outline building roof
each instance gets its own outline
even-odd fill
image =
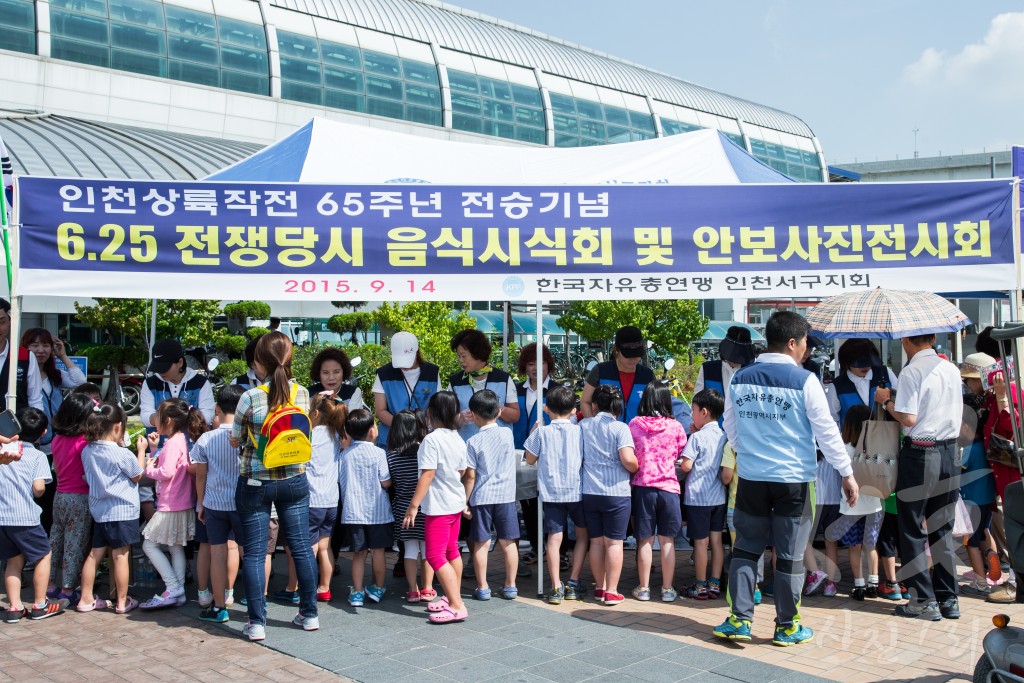
[[[512,23],[432,0],[269,0],[274,6],[429,43],[434,43],[451,50],[476,55],[610,88],[740,120],[768,128],[806,137],[813,137],[812,130],[796,116],[699,86],[612,56],[579,46]]]
[[[200,179],[261,149],[263,145],[200,136],[83,120],[59,115],[0,112],[0,134],[7,148],[17,174],[42,176],[182,180]]]
[[[1009,150],[991,152],[941,156],[884,160],[867,162],[854,162],[839,164],[844,169],[862,174],[895,172],[958,169],[973,167],[983,167],[988,168],[993,162],[998,165],[1009,165],[1011,160],[1011,154]]]

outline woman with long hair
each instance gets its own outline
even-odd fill
[[[50,424],[62,404],[64,389],[72,389],[86,382],[85,374],[69,359],[65,345],[60,339],[54,338],[50,332],[44,328],[30,328],[22,334],[20,345],[35,356],[39,370],[43,410]],[[49,426],[39,445],[40,449],[49,454],[50,450],[49,445],[53,437],[52,426]],[[59,369],[55,363],[59,358],[66,370]]]

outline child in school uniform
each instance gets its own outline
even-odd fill
[[[581,600],[585,590],[580,579],[589,538],[582,502],[581,472],[583,459],[582,434],[579,427],[569,420],[575,409],[575,395],[569,388],[560,386],[548,390],[544,410],[551,418],[551,424],[539,426],[524,442],[526,463],[537,464],[538,495],[543,507],[543,529],[548,538],[545,548],[552,587],[546,599],[549,604],[560,604],[563,599]],[[576,528],[576,549],[573,556],[570,578],[564,585],[561,581],[558,558],[564,530],[570,518]]]
[[[724,399],[716,389],[704,389],[694,395],[692,402],[693,424],[695,430],[683,451],[680,468],[688,473],[684,495],[687,514],[688,532],[694,548],[695,582],[686,592],[688,597],[699,600],[716,599],[720,594],[720,579],[724,561],[724,549],[722,537],[726,521],[727,503],[727,492],[721,478],[723,452],[727,438],[717,421],[724,411]],[[708,554],[709,544],[711,553],[711,575],[708,579]]]
[[[512,430],[497,425],[496,418],[503,406],[492,390],[485,389],[474,394],[468,403],[479,431],[467,441],[468,467],[463,477],[469,506],[469,541],[478,587],[472,592],[476,600],[489,600],[492,594],[487,581],[487,560],[492,531],[496,533],[505,564],[505,580],[500,594],[503,599],[515,599],[518,595],[516,580],[518,565],[518,541],[520,534],[515,498],[516,474],[516,457]]]
[[[349,597],[349,605],[362,607],[366,598],[377,604],[383,599],[385,591],[385,550],[393,545],[393,517],[386,490],[392,484],[385,451],[374,445],[377,433],[373,417],[367,409],[357,409],[349,412],[345,425],[351,443],[342,454],[339,467],[339,478],[342,500],[342,524],[349,525],[352,541],[352,586]],[[365,564],[368,551],[370,556],[373,583],[364,587]]]
[[[21,426],[20,440],[5,444],[5,450],[12,452],[21,451],[20,459],[0,467],[0,560],[6,560],[5,585],[9,603],[5,616],[5,623],[18,623],[24,616],[37,621],[63,613],[70,602],[65,598],[49,600],[46,593],[50,575],[51,548],[48,537],[40,522],[42,509],[33,501],[44,494],[46,484],[53,481],[46,455],[34,447],[47,431],[48,421],[44,412],[35,408],[21,408],[16,413]],[[36,562],[33,572],[33,602],[27,606],[21,600],[22,585],[21,574],[26,563]]]

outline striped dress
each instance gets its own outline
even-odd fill
[[[417,455],[418,451],[418,444],[409,448],[403,454],[393,451],[387,453],[387,461],[391,473],[394,496],[391,504],[395,523],[395,539],[400,541],[411,540],[424,540],[424,514],[417,515],[414,527],[407,529],[402,528],[402,522],[414,494],[418,482],[419,474]]]

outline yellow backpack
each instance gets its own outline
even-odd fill
[[[306,463],[311,459],[312,450],[310,437],[311,433],[311,424],[306,413],[294,403],[299,386],[292,384],[289,402],[279,406],[268,414],[262,425],[258,439],[253,434],[252,439],[256,449],[257,456],[265,468],[270,469],[290,465]],[[269,385],[259,385],[260,390],[270,393]]]

